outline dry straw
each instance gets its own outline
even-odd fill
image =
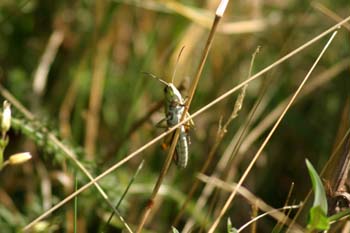
[[[189,108],[193,98],[201,76],[212,42],[218,25],[223,15],[228,3],[228,0],[222,0],[219,5],[217,9],[215,17],[213,22],[212,27],[207,40],[196,74],[192,82],[190,87],[188,100],[186,101],[183,114],[180,121],[182,122],[184,121]],[[140,233],[142,230],[152,209],[154,204],[154,200],[158,193],[161,185],[170,166],[174,154],[180,131],[177,129],[175,132],[172,143],[169,150],[168,154],[161,171],[150,198],[142,214],[140,223],[136,232]]]
[[[59,208],[79,194],[87,189],[101,179],[112,172],[125,163],[139,154],[143,151],[157,142],[167,135],[173,132],[176,128],[209,109],[241,88],[245,85],[261,76],[273,68],[287,60],[300,52],[335,30],[350,20],[350,16],[340,22],[331,27],[318,35],[299,47],[278,60],[243,82],[229,90],[211,102],[194,113],[189,117],[182,121],[178,124],[171,128],[167,131],[161,134],[150,141],[118,162],[93,179],[60,202],[35,219],[22,229],[27,230],[34,226],[38,222]]]
[[[282,113],[267,136],[264,141],[255,155],[237,184],[237,186],[230,195],[214,222],[209,229],[208,233],[214,233],[221,219],[228,209],[237,193],[237,189],[242,185],[255,163],[260,156],[263,150],[269,141],[279,125],[287,112],[296,98],[299,94],[309,77],[328,47],[337,33],[337,31],[335,31],[330,38],[317,58],[315,62],[303,80]]]

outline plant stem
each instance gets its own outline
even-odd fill
[[[172,143],[169,150],[168,154],[161,171],[152,193],[150,198],[143,212],[140,223],[137,230],[138,233],[142,231],[144,224],[145,224],[154,204],[154,200],[157,195],[161,185],[168,170],[172,161],[178,139],[180,134],[179,128],[177,128],[174,135]],[[222,17],[223,11],[221,15],[217,13],[215,16],[212,27],[207,40],[205,47],[196,72],[196,75],[193,80],[189,92],[189,96],[186,102],[184,107],[184,111],[180,121],[184,121],[189,108],[191,103],[194,96],[195,91],[198,85],[200,77],[202,73],[209,51],[211,47],[214,36],[219,22]]]

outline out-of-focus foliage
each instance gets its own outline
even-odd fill
[[[73,191],[74,176],[78,175],[79,187],[88,182],[87,178],[62,151],[46,140],[47,129],[72,149],[90,172],[96,176],[162,132],[154,126],[163,116],[161,105],[164,87],[156,81],[144,76],[142,72],[150,72],[169,81],[175,67],[176,59],[181,47],[186,46],[176,69],[175,83],[182,88],[184,97],[195,72],[218,1],[160,1],[104,0],[94,1],[0,0],[0,83],[36,116],[36,121],[29,121],[18,110],[12,109],[19,125],[13,127],[9,135],[9,145],[4,154],[5,158],[17,151],[30,151],[34,157],[31,162],[14,168],[7,168],[0,172],[0,230],[6,232],[15,232]],[[304,163],[304,156],[308,157],[317,168],[323,167],[343,131],[350,125],[342,117],[349,102],[350,81],[349,76],[350,53],[349,30],[342,28],[312,75],[309,83],[322,82],[319,86],[308,86],[288,113],[244,184],[249,190],[276,208],[283,206],[291,183],[296,182],[292,200],[302,200],[310,188]],[[348,1],[322,1],[318,3],[306,1],[265,1],[253,0],[249,1],[231,1],[216,35],[190,110],[194,112],[247,78],[252,53],[261,45],[261,50],[254,63],[253,74],[259,71],[336,23],[333,19],[319,10],[320,3],[344,18],[349,16],[350,8]],[[225,165],[231,176],[231,181],[237,181],[271,126],[259,133],[255,131],[276,107],[288,98],[296,89],[310,68],[325,43],[323,39],[249,84],[243,105],[238,117],[229,125],[227,133],[219,146],[209,170],[211,175],[220,159],[233,153],[233,143],[238,137],[255,102],[262,98],[253,121],[244,138],[252,139],[250,144],[244,140],[238,154]],[[221,117],[224,122],[233,110],[236,95],[232,95],[194,119],[196,128],[191,133],[190,158],[188,168],[181,170],[171,167],[147,228],[151,232],[165,232],[170,230],[174,219],[208,154],[214,144]],[[119,209],[126,220],[134,229],[139,223],[140,215],[151,192],[166,155],[157,143],[100,181],[102,187],[116,204],[141,160],[145,159],[145,164]],[[78,232],[96,232],[107,220],[112,211],[95,189],[92,187],[78,196]],[[194,203],[201,193],[197,191],[177,229],[181,232],[183,225],[192,217],[195,221],[195,230],[209,225],[197,223],[211,220],[218,213],[226,196],[223,192],[211,195],[201,213],[193,212]],[[43,221],[46,231],[73,232],[73,203],[69,202]],[[35,91],[33,87],[51,38],[56,33],[63,35],[48,71],[42,92]],[[250,205],[239,198],[228,212],[235,228],[250,220]],[[96,138],[92,140],[95,147],[89,158],[85,153],[91,145],[88,121],[91,114],[97,117]],[[258,224],[258,232],[270,232],[276,222],[262,219]],[[115,218],[111,223],[111,229],[122,226]],[[326,82],[324,76],[331,69],[335,70]],[[225,231],[227,227],[223,220],[220,230]],[[248,24],[235,24],[247,20]]]

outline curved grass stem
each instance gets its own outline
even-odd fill
[[[291,99],[272,128],[262,144],[251,161],[247,168],[240,179],[236,188],[230,195],[225,204],[221,210],[219,214],[211,226],[208,232],[213,233],[216,229],[221,219],[228,209],[237,193],[237,189],[242,185],[255,163],[260,156],[263,150],[269,141],[289,109],[294,101],[301,91],[303,87],[321,58],[332,41],[337,33],[335,30],[330,38],[324,47],[314,63],[298,88],[295,92]]]
[[[267,72],[273,68],[287,60],[332,32],[348,21],[350,21],[350,16],[342,21],[334,25],[310,40],[291,52],[279,59],[275,62],[254,75],[250,78],[229,90],[208,104],[198,110],[190,116],[165,132],[154,138],[133,152],[124,157],[123,159],[113,165],[95,178],[84,185],[75,192],[71,194],[41,215],[25,226],[22,230],[27,230],[34,226],[38,222],[53,212],[58,209],[77,195],[84,191],[101,179],[107,175],[111,173],[122,165],[138,155],[143,151],[162,139],[167,135],[171,133],[177,128],[183,124],[189,121],[200,114],[206,111],[221,101],[237,91],[245,85],[254,80],[260,77]]]
[[[191,84],[189,92],[189,96],[185,104],[184,111],[181,118],[181,122],[185,120],[188,111],[196,90],[207,58],[210,50],[217,27],[222,17],[228,2],[228,1],[223,0],[219,6],[212,25],[202,56],[197,69],[196,74]],[[165,161],[159,176],[147,205],[146,206],[141,217],[141,220],[137,230],[138,233],[142,231],[143,227],[146,222],[149,215],[153,207],[154,201],[159,191],[161,185],[170,166],[174,154],[180,131],[178,128],[175,132],[172,143]]]

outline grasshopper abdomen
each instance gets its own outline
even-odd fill
[[[176,165],[180,168],[184,168],[187,166],[188,160],[188,135],[184,126],[181,126],[180,128],[180,132],[178,141],[176,147],[176,153],[174,159]]]

